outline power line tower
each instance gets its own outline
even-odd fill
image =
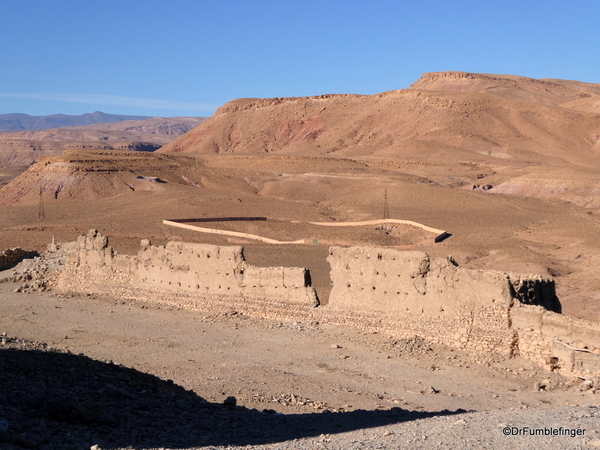
[[[383,217],[383,219],[389,219],[390,217],[388,201],[388,193],[387,188],[385,188],[384,197]]]
[[[40,187],[39,194],[38,214],[38,219],[43,221],[46,217],[44,204],[43,199],[43,191],[42,187]]]

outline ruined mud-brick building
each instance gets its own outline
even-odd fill
[[[170,242],[164,247],[152,245],[145,239],[136,256],[119,255],[108,244],[108,239],[93,230],[79,238],[59,279],[60,287],[70,291],[111,293],[152,302],[168,303],[175,306],[217,311],[238,311],[253,316],[283,321],[314,320],[324,323],[341,324],[402,337],[420,336],[437,343],[482,354],[518,355],[561,373],[586,376],[600,376],[600,323],[562,316],[553,281],[539,276],[466,269],[457,266],[452,259],[431,259],[424,252],[365,247],[331,247],[328,259],[333,287],[327,305],[319,305],[318,294],[310,284],[310,276],[305,268],[257,267],[245,263],[242,247]]]

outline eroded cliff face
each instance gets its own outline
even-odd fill
[[[331,247],[329,257],[333,287],[327,305],[319,306],[318,295],[310,284],[310,275],[305,268],[257,267],[245,263],[242,247],[170,242],[165,246],[152,246],[148,240],[142,240],[140,252],[132,256],[118,254],[109,244],[106,237],[92,230],[79,238],[59,279],[59,285],[63,290],[126,296],[181,307],[215,311],[238,311],[258,317],[277,320],[310,320],[384,332],[397,337],[419,336],[441,344],[482,354],[520,355],[552,370],[559,370],[566,374],[600,375],[600,324],[562,316],[556,312],[559,308],[553,281],[539,276],[466,269],[457,266],[453,259],[432,259],[424,252],[368,247]]]

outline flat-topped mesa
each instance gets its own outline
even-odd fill
[[[455,162],[455,153],[443,149],[461,149],[460,159],[497,163],[496,154],[509,154],[511,161],[544,162],[547,156],[555,157],[557,153],[580,164],[579,158],[593,158],[593,147],[597,133],[596,103],[600,93],[600,86],[565,80],[537,80],[520,76],[477,74],[465,72],[426,73],[408,89],[394,90],[372,95],[344,94],[329,94],[317,96],[257,99],[245,98],[232,101],[218,109],[213,116],[196,128],[160,149],[158,153],[187,152],[203,154],[220,153],[281,153],[307,156],[373,156],[409,160],[448,159]]]
[[[368,96],[356,94],[323,94],[323,95],[300,97],[288,97],[262,98],[247,98],[237,99],[229,102],[216,110],[215,115],[254,109],[258,109],[268,107],[281,105],[287,103],[309,102],[313,101],[328,100],[339,98],[340,99],[352,99]]]
[[[523,91],[519,98],[528,98],[546,104],[560,104],[565,102],[589,97],[597,87],[588,83],[566,81],[562,80],[538,79],[521,76],[511,75],[484,74],[455,71],[435,72],[425,73],[414,83],[410,86],[408,90],[435,91],[443,91],[449,93],[472,93],[483,92],[497,94],[508,92]]]

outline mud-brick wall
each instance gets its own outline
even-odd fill
[[[282,300],[315,303],[316,299],[314,288],[310,287],[309,278],[305,268],[270,267],[257,267],[249,265],[245,262],[242,246],[219,246],[178,242],[170,242],[164,247],[144,246],[137,256],[137,277],[142,283],[169,290],[183,290],[204,294],[244,296],[259,298],[276,298]]]
[[[541,307],[521,305],[517,305],[511,310],[512,324],[518,334],[518,354],[550,369],[556,369],[565,373],[571,373],[584,376],[593,375],[600,376],[600,323],[593,322],[566,316],[549,311]]]
[[[460,268],[451,260],[436,259],[432,261],[424,252],[362,247],[331,247],[329,258],[333,287],[329,300],[329,307],[337,309],[349,309],[366,312],[377,311],[390,317],[384,320],[400,334],[416,334],[429,339],[459,348],[480,351],[494,351],[506,354],[514,352],[516,341],[515,333],[510,324],[510,308],[516,299],[515,288],[509,274],[493,271],[479,271]],[[541,303],[543,299],[534,297],[543,289],[531,289],[522,294],[532,304]],[[550,281],[533,276],[534,282],[543,284]],[[523,277],[519,275],[517,285],[522,285]]]
[[[274,299],[311,306],[317,306],[318,302],[315,290],[310,286],[308,273],[305,268],[255,267],[247,264],[244,259],[242,246],[222,246],[177,242],[170,242],[165,246],[153,246],[146,240],[142,241],[141,249],[136,256],[120,255],[109,246],[107,237],[100,234],[94,229],[86,234],[79,237],[74,250],[70,255],[68,263],[60,278],[60,284],[65,289],[77,291],[86,288],[104,290],[119,283],[125,283],[130,286],[153,287],[168,291],[196,293],[200,296],[205,295],[216,295]]]
[[[180,242],[170,242],[164,247],[146,246],[137,254],[137,276],[141,282],[153,286],[173,290],[195,291],[201,294],[205,293],[231,295],[240,295],[242,290],[238,281],[244,266],[242,247],[236,246],[228,246],[224,247]]]
[[[0,270],[5,270],[11,268],[15,266],[24,259],[31,258],[35,257],[40,255],[35,251],[27,251],[18,247],[11,249],[7,249],[0,253]]]

